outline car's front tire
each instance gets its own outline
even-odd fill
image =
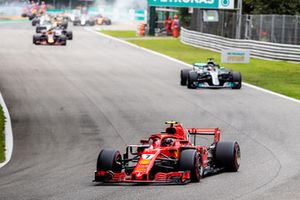
[[[121,155],[119,151],[115,150],[112,150],[104,149],[102,150],[101,150],[98,156],[97,163],[97,171],[107,171],[109,170],[113,172],[121,172],[122,168],[121,159]]]
[[[195,84],[196,81],[197,83],[198,74],[196,72],[192,71],[191,70],[188,74],[187,83],[187,87],[190,89],[196,89],[197,87]]]
[[[95,26],[95,21],[89,21],[88,25],[89,23],[89,26]]]
[[[179,162],[179,171],[190,171],[191,175],[191,181],[194,182],[199,182],[201,177],[203,176],[203,169],[200,155],[198,153],[195,149],[186,149],[181,151]]]
[[[68,31],[66,35],[67,35],[68,40],[72,40],[73,38],[73,32],[72,31]]]
[[[240,72],[232,72],[232,82],[238,83],[233,87],[231,88],[233,89],[240,89],[242,86],[242,77]]]
[[[186,86],[187,84],[188,75],[191,70],[192,69],[182,69],[180,73],[180,83],[182,86]]]
[[[38,44],[37,41],[39,40],[39,36],[37,35],[33,35],[33,44],[37,45]]]

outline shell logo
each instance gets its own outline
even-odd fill
[[[230,0],[221,0],[221,3],[223,7],[228,7],[230,3]]]

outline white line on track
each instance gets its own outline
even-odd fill
[[[1,93],[0,94],[0,103],[3,109],[4,114],[5,118],[5,131],[4,129],[5,135],[5,161],[2,163],[0,163],[0,168],[1,168],[7,164],[10,160],[12,155],[13,147],[13,135],[12,131],[10,115],[7,108]]]
[[[163,57],[167,59],[178,63],[188,67],[191,67],[191,65],[184,62],[171,57],[145,48],[139,46],[128,42],[124,40],[110,36],[89,28],[86,28],[84,29],[95,34],[101,35],[102,36],[119,42],[136,48],[141,49],[150,53]],[[300,103],[300,100],[286,96],[263,88],[247,83],[243,82],[243,85],[245,85],[251,88],[270,94],[286,99],[297,103]]]

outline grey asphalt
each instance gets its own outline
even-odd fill
[[[300,104],[244,86],[241,90],[218,89],[190,90],[179,85],[179,70],[184,66],[161,57],[89,32],[80,27],[74,28],[74,41],[69,42],[66,47],[56,46],[33,46],[32,41],[33,28],[28,23],[0,24],[0,88],[11,114],[14,140],[14,149],[12,159],[6,166],[0,169],[0,200],[28,199],[160,199],[300,199]],[[92,182],[98,153],[103,148],[114,148],[122,151],[127,144],[138,143],[139,140],[163,129],[165,120],[178,120],[188,127],[219,127],[222,131],[222,140],[237,140],[240,144],[242,152],[242,161],[239,173],[224,173],[204,178],[200,183],[194,183],[182,186],[173,186],[151,185],[147,186],[122,184],[114,185],[96,184]]]

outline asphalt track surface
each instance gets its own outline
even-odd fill
[[[183,66],[167,59],[89,32],[80,27],[74,28],[74,41],[69,42],[66,47],[56,46],[33,46],[32,41],[33,29],[29,23],[1,24],[0,29],[0,88],[11,115],[14,138],[14,149],[11,161],[0,170],[0,200],[30,199],[185,199],[300,199],[300,104],[244,86],[241,90],[219,89],[189,90],[179,85],[179,71]],[[242,164],[238,173],[224,173],[202,179],[200,183],[193,183],[182,186],[120,184],[116,185],[106,185],[92,183],[98,152],[103,148],[123,149],[127,144],[138,143],[139,139],[147,138],[148,134],[163,130],[165,120],[178,120],[188,127],[221,127],[223,140],[237,140],[240,144],[242,152]]]

